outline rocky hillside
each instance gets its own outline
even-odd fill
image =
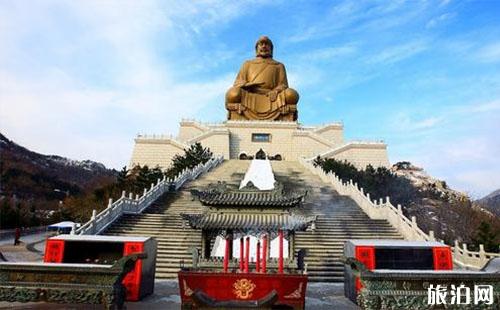
[[[398,162],[391,167],[391,171],[398,176],[406,178],[421,192],[431,193],[438,197],[451,202],[458,201],[463,201],[468,199],[468,196],[464,193],[449,188],[445,181],[439,180],[432,177],[422,168],[414,166],[409,162]]]
[[[477,204],[496,215],[496,216],[500,217],[500,189],[497,190],[482,198],[476,201]]]
[[[497,191],[496,195],[492,194],[482,199],[484,203],[480,204],[474,202],[464,193],[452,189],[447,186],[446,182],[434,178],[427,174],[424,169],[415,166],[408,162],[398,162],[390,169],[393,173],[410,181],[413,186],[418,190],[418,199],[413,200],[404,207],[408,216],[416,216],[419,226],[425,231],[433,230],[437,237],[444,239],[450,243],[455,239],[463,242],[474,243],[477,241],[477,231],[482,222],[488,223],[491,227],[494,234],[500,232],[500,219],[498,211],[498,207],[500,200],[500,191]],[[493,207],[485,207],[492,206],[497,203],[496,216]],[[500,239],[500,236],[495,237]]]
[[[10,198],[14,196],[18,199],[23,200],[45,201],[60,200],[67,196],[86,192],[115,181],[117,172],[106,168],[103,164],[88,160],[82,161],[77,161],[54,155],[43,155],[29,150],[17,144],[0,134],[0,174],[1,179],[0,196]]]

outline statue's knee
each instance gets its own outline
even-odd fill
[[[240,103],[241,101],[241,92],[240,88],[235,87],[231,87],[226,93],[226,102],[231,103]]]
[[[291,88],[287,88],[284,92],[285,92],[285,97],[286,103],[291,105],[295,105],[297,104],[299,100],[299,96],[298,92]]]

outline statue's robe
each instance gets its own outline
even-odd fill
[[[282,114],[288,113],[286,103],[284,90],[288,88],[288,83],[285,68],[283,64],[269,58],[264,59],[260,58],[256,58],[245,62],[242,66],[235,80],[234,87],[240,87],[246,83],[264,83],[249,90],[241,89],[241,98],[242,112],[248,119],[269,120],[275,120]],[[272,90],[276,90],[278,93],[276,100],[272,102],[266,94]]]

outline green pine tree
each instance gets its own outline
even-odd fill
[[[495,242],[496,236],[496,234],[492,231],[491,226],[489,223],[483,221],[479,226],[476,236],[474,239],[474,241],[477,245],[482,244],[484,245],[484,250],[487,252],[495,252],[495,253],[499,251],[499,245]]]

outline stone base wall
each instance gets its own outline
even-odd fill
[[[181,143],[167,136],[137,136],[129,165],[129,169],[137,165],[145,166],[146,165],[151,168],[158,166],[163,169],[169,168],[172,159],[177,154],[182,154],[185,148],[189,147],[189,145]]]
[[[374,167],[389,167],[390,165],[387,154],[387,146],[380,142],[349,142],[335,149],[330,150],[319,155],[322,157],[327,158],[334,158],[338,160],[350,162],[359,169],[364,169],[367,165],[371,165]]]
[[[184,149],[197,142],[210,149],[214,154],[221,155],[229,159],[237,159],[243,153],[254,156],[261,148],[269,155],[281,155],[283,160],[296,161],[302,158],[312,158],[319,155],[323,157],[349,161],[359,168],[364,169],[369,163],[375,167],[383,166],[388,168],[387,146],[381,142],[344,142],[343,135],[343,126],[340,122],[317,127],[305,127],[296,122],[242,121],[229,121],[213,124],[204,124],[190,120],[183,120],[180,124],[179,136],[177,138],[162,136],[138,136],[135,140],[135,144],[130,165],[147,165],[151,167],[159,166],[164,169],[168,168],[172,159],[175,154],[182,154]]]

